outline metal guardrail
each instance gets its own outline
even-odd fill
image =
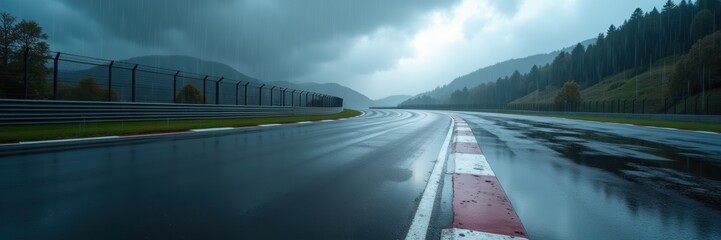
[[[154,120],[183,119],[201,119],[224,118],[293,116],[308,115],[333,114],[342,111],[342,107],[314,107],[280,106],[215,105],[191,104],[145,103],[111,102],[64,101],[0,99],[0,124],[5,125],[37,124],[42,123],[67,123]]]

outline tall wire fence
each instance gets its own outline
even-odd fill
[[[314,92],[304,91],[265,84],[261,82],[235,80],[207,73],[202,74],[124,62],[51,51],[37,53],[29,48],[15,48],[0,64],[0,98],[9,99],[65,100],[86,101],[171,103],[274,106],[323,107],[343,107],[343,98]]]

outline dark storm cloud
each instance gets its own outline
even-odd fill
[[[358,1],[354,0],[311,0],[295,1],[264,0],[160,1],[134,0],[121,1],[109,0],[63,0],[67,7],[96,23],[94,31],[101,31],[109,36],[102,37],[117,39],[151,49],[166,49],[170,55],[176,52],[230,63],[252,74],[261,75],[269,80],[281,80],[310,71],[316,64],[333,60],[344,54],[354,37],[371,33],[382,26],[410,30],[414,28],[413,24],[423,14],[435,8],[453,6],[457,1],[379,0]],[[78,35],[95,36],[89,31]]]

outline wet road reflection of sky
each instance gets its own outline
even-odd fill
[[[117,143],[113,145],[75,148],[5,156],[0,151],[0,239],[398,239],[404,237],[438,155],[450,122],[448,117],[442,114],[414,111],[369,111],[364,117],[343,121],[239,130],[234,132]]]
[[[465,116],[483,149],[490,163],[508,194],[532,239],[719,239],[721,235],[721,175],[721,135],[610,124],[604,124],[560,119],[492,114],[470,114]]]

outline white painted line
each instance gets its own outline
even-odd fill
[[[714,134],[720,134],[716,132],[705,131],[694,131],[699,133]]]
[[[467,123],[456,123],[456,126],[461,127],[469,127]]]
[[[440,183],[443,170],[448,155],[448,151],[454,127],[454,122],[452,119],[451,125],[448,131],[447,136],[444,141],[436,162],[428,181],[428,182],[416,211],[411,225],[408,231],[405,239],[409,240],[411,239],[416,240],[426,239],[426,235],[431,218],[433,209],[438,191],[438,187]]]
[[[454,136],[454,142],[469,143],[475,143],[477,142],[474,136],[456,136],[458,135]]]
[[[308,124],[313,122],[310,121],[304,121],[300,122],[297,122],[297,124]]]
[[[456,131],[472,131],[471,128],[467,127],[456,127]]]
[[[119,138],[119,136],[103,136],[105,137],[100,137],[80,138],[65,139],[51,140],[31,141],[22,141],[17,144],[29,144],[50,143],[68,142],[77,141],[86,141],[99,140],[110,139]]]
[[[476,154],[457,153],[453,153],[450,158],[454,159],[454,164],[455,166],[454,173],[463,174],[468,174],[484,176],[495,176],[495,174],[492,170],[484,155]]]
[[[490,233],[476,231],[464,229],[450,228],[452,229],[443,229],[441,237],[442,240],[469,239],[475,239],[496,240],[528,240],[528,239],[521,237],[502,235]]]
[[[336,119],[339,120],[348,120],[348,118],[339,118],[341,119]]]
[[[262,124],[257,126],[262,127],[266,127],[279,126],[283,124],[281,124]]]
[[[196,132],[201,132],[216,131],[231,130],[235,128],[229,127],[220,127],[218,128],[214,128],[196,129],[192,129],[189,131]]]
[[[322,120],[319,122],[331,122],[335,120],[333,120],[325,119],[327,120]]]

